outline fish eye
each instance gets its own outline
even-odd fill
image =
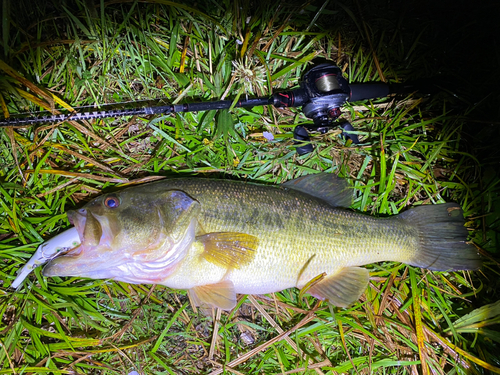
[[[114,195],[109,195],[111,196],[106,197],[104,201],[104,205],[109,208],[115,208],[119,207],[120,203],[120,201],[118,197]]]

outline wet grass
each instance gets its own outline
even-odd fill
[[[43,126],[0,129],[0,280],[0,352],[1,374],[39,373],[64,374],[126,374],[134,370],[144,374],[233,373],[309,373],[328,374],[349,373],[448,374],[500,372],[499,350],[498,263],[494,261],[498,228],[498,181],[491,160],[478,159],[467,143],[467,111],[451,111],[453,96],[441,94],[430,97],[415,95],[345,105],[342,116],[354,125],[362,143],[354,146],[335,131],[312,135],[313,153],[298,157],[291,137],[294,126],[308,121],[298,109],[256,108],[78,122],[71,121]],[[265,296],[241,296],[236,309],[207,317],[191,310],[185,291],[174,291],[162,286],[132,285],[106,280],[42,277],[38,268],[16,292],[8,287],[40,243],[70,226],[64,213],[107,190],[172,175],[197,175],[277,183],[318,171],[337,172],[357,188],[353,209],[376,215],[394,215],[412,205],[455,201],[463,205],[471,241],[486,258],[482,272],[431,272],[391,262],[370,265],[371,284],[361,299],[350,308],[340,310],[292,289]],[[251,7],[245,2],[176,3],[169,1],[76,1],[68,4],[4,0],[2,28],[3,59],[0,63],[0,102],[4,116],[34,111],[140,100],[164,99],[169,102],[185,102],[268,94],[296,86],[315,58],[325,58],[339,65],[351,82],[412,80],[432,72],[420,41],[422,30],[412,33],[396,27],[403,19],[368,21],[365,5],[297,4],[291,2]],[[273,133],[274,141],[264,137],[263,132]]]

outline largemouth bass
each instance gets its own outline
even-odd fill
[[[478,269],[481,263],[475,248],[465,242],[467,236],[461,207],[453,203],[419,206],[390,218],[378,218],[350,211],[353,194],[346,181],[332,174],[320,173],[299,178],[278,186],[263,185],[227,180],[195,179],[170,179],[133,187],[98,197],[80,209],[68,212],[68,218],[76,227],[81,243],[76,249],[51,261],[43,270],[44,276],[75,276],[93,278],[106,278],[132,283],[155,283],[178,289],[187,289],[192,302],[197,306],[231,309],[236,305],[236,294],[266,294],[294,287],[341,307],[349,306],[359,298],[368,285],[369,271],[359,266],[382,261],[394,261],[438,271]]]

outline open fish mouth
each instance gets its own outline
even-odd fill
[[[74,225],[77,230],[80,241],[80,245],[66,252],[59,255],[53,259],[43,268],[43,276],[79,276],[98,277],[101,271],[110,266],[110,262],[112,258],[108,252],[98,251],[101,246],[103,230],[100,221],[95,215],[84,209],[80,209],[73,211],[68,211],[68,218],[70,223]],[[115,264],[117,259],[115,257]]]
[[[92,245],[95,246],[99,244],[102,233],[102,228],[101,224],[97,218],[90,212],[85,209],[80,209],[78,210],[68,211],[67,216],[70,223],[74,225],[78,232],[80,238],[81,244],[87,247]]]
[[[173,239],[161,230],[148,232],[151,240],[147,243],[130,241],[127,236],[124,242],[120,242],[121,229],[105,215],[98,215],[90,210],[80,209],[68,212],[68,219],[74,225],[80,240],[80,245],[52,259],[44,268],[42,272],[46,277],[62,276],[85,277],[95,279],[111,279],[128,282],[139,283],[146,283],[157,282],[170,273],[174,271],[189,249],[195,237],[196,219],[191,219],[186,229],[179,233],[179,238]]]
[[[56,257],[47,264],[42,272],[44,276],[63,276],[86,277],[96,279],[111,279],[137,283],[156,282],[174,271],[181,260],[185,257],[195,238],[198,223],[197,216],[200,211],[200,204],[181,191],[172,190],[162,193],[161,197],[146,204],[140,204],[145,199],[151,200],[149,195],[144,196],[140,194],[129,196],[124,192],[120,195],[108,194],[97,198],[78,210],[67,211],[68,218],[75,228],[81,245],[64,254]]]

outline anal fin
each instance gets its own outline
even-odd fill
[[[222,281],[216,284],[211,284],[192,288],[188,291],[191,302],[196,306],[200,306],[204,308],[210,307],[215,308],[217,307],[223,310],[230,310],[235,307],[237,301],[233,283],[227,280],[226,281]]]
[[[306,292],[322,300],[327,300],[332,304],[339,307],[347,307],[359,299],[368,286],[369,278],[369,272],[367,269],[359,267],[348,267],[341,269],[337,274],[326,276],[324,279],[317,283],[312,285]]]

